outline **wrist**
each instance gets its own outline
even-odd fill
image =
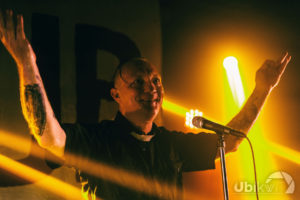
[[[23,84],[28,85],[26,84],[31,84],[36,83],[40,81],[40,77],[39,75],[38,68],[35,62],[33,62],[27,61],[29,62],[25,62],[17,63],[18,72],[21,80],[23,80]]]
[[[259,84],[256,84],[254,91],[264,94],[269,94],[271,92],[272,88],[271,86]]]

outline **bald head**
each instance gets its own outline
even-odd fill
[[[116,71],[114,77],[114,88],[111,89],[111,95],[114,99],[119,105],[119,109],[121,113],[125,116],[133,115],[139,118],[143,117],[147,120],[151,120],[155,118],[160,109],[163,97],[163,88],[160,75],[157,71],[154,65],[144,58],[133,58],[120,66]]]
[[[126,79],[127,76],[131,76],[135,74],[134,73],[138,72],[147,73],[145,74],[155,73],[159,75],[159,74],[157,71],[155,66],[146,59],[144,58],[137,57],[129,60],[118,67],[115,72],[113,77],[114,87],[117,87],[120,83],[120,81],[129,82]]]

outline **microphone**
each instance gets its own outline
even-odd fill
[[[192,123],[195,127],[200,128],[207,129],[216,132],[217,134],[220,133],[237,136],[238,137],[246,137],[246,135],[244,133],[222,125],[208,120],[200,116],[196,116],[192,119]]]

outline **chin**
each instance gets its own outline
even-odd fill
[[[146,108],[143,110],[147,113],[144,113],[148,116],[150,117],[148,118],[156,118],[156,117],[158,114],[160,110],[160,107],[152,107],[150,108]]]

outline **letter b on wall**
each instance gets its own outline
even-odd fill
[[[103,27],[81,24],[75,25],[75,47],[76,67],[76,91],[77,95],[76,104],[77,122],[90,123],[95,123],[99,121],[100,100],[105,99],[111,101],[110,92],[111,83],[107,80],[102,80],[97,78],[97,53],[100,49],[113,55],[121,62],[132,57],[137,57],[141,55],[139,50],[133,41],[125,35],[121,33],[112,31]],[[60,87],[59,81],[60,79],[60,43],[60,38],[59,17],[41,14],[33,14],[32,19],[32,45],[38,56],[37,60],[42,78],[50,101],[57,118],[60,119],[61,114]],[[110,67],[101,65],[100,68]],[[108,69],[107,71],[115,69]]]
[[[120,33],[109,30],[105,28],[87,25],[76,25],[76,31],[75,38],[76,44],[75,48],[76,56],[76,77],[77,79],[76,84],[77,98],[77,122],[93,123],[97,122],[99,118],[100,99],[113,100],[110,96],[110,91],[111,83],[106,80],[97,79],[97,50],[103,50],[109,52],[116,56],[119,60],[121,62],[130,58],[140,56],[140,53],[136,45],[126,36]],[[100,66],[104,68],[108,66]]]

